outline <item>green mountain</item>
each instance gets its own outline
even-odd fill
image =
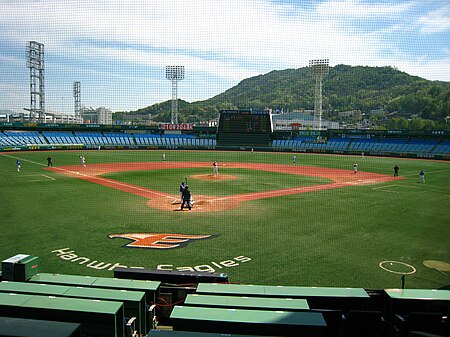
[[[364,114],[369,114],[371,110],[383,109],[388,113],[397,113],[401,115],[433,121],[433,123],[443,125],[445,117],[450,115],[450,82],[430,81],[416,76],[412,76],[391,67],[373,67],[338,65],[329,69],[329,73],[323,81],[323,106],[325,118],[336,119],[339,111],[359,110]],[[179,122],[198,122],[213,119],[218,117],[219,110],[238,108],[266,109],[290,111],[312,110],[314,106],[314,91],[315,79],[311,76],[309,67],[273,71],[266,74],[245,79],[235,86],[218,95],[207,100],[190,103],[179,100]],[[151,114],[156,116],[155,121],[170,122],[171,101],[168,101],[131,112],[130,114]]]

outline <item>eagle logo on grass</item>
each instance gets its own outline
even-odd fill
[[[127,233],[125,234],[112,234],[107,237],[112,238],[122,238],[132,240],[132,242],[125,245],[125,247],[136,248],[164,249],[170,249],[179,248],[186,245],[193,240],[205,239],[213,237],[212,235],[197,235],[175,234],[146,233]]]

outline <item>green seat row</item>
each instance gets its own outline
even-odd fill
[[[227,295],[256,296],[291,298],[324,297],[342,297],[347,298],[351,297],[356,298],[370,298],[366,291],[362,288],[313,287],[281,286],[248,285],[242,284],[205,283],[204,283],[198,284],[197,293],[203,293]]]
[[[58,322],[52,321],[17,318],[13,317],[0,317],[0,336],[5,337],[43,337],[41,336],[50,337],[81,337],[81,325],[77,323]]]
[[[242,309],[297,312],[305,312],[321,314],[326,323],[326,327],[324,333],[327,336],[334,336],[338,334],[343,323],[344,315],[344,309],[357,308],[363,307],[371,299],[364,289],[344,288],[322,288],[270,286],[265,286],[222,284],[198,284],[197,293],[188,295],[183,306],[213,308]]]
[[[233,334],[251,334],[273,336],[297,336],[302,335],[312,337],[321,337],[326,327],[326,323],[321,313],[306,311],[299,312],[285,311],[259,310],[217,308],[207,307],[175,306],[170,317],[173,326],[173,330],[180,331],[207,332]]]
[[[210,307],[223,308],[246,309],[264,310],[289,311],[305,311],[310,309],[306,299],[276,298],[233,296],[207,295],[201,294],[188,294],[184,302],[184,306],[193,306]]]
[[[238,296],[278,298],[307,299],[311,309],[335,309],[347,311],[353,309],[366,309],[370,303],[370,297],[364,288],[311,287],[283,286],[248,285],[238,284],[202,283],[197,286],[196,293],[201,294],[217,295]]]
[[[142,291],[146,293],[147,304],[151,304],[156,303],[156,301],[159,296],[160,286],[161,282],[157,281],[151,281],[113,278],[72,275],[58,274],[40,273],[33,276],[29,281],[38,283],[63,285],[89,287],[113,289],[120,289],[138,291]]]
[[[102,337],[125,337],[123,304],[119,302],[94,300],[89,299],[69,298],[8,293],[0,293],[0,316],[33,319],[37,319],[76,323],[80,323],[85,334],[88,335]]]
[[[147,318],[146,309],[146,300],[145,293],[141,291],[133,291],[113,289],[108,289],[84,287],[73,287],[49,284],[43,284],[24,282],[12,282],[4,281],[0,283],[0,293],[14,293],[34,295],[60,296],[67,297],[93,299],[122,302],[124,305],[124,313],[125,317],[137,317],[137,331],[141,334],[146,334],[150,329],[150,323]]]

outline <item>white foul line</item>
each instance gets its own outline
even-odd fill
[[[43,166],[47,166],[44,164],[40,163],[30,160],[17,157],[12,156],[5,154],[1,154],[4,156],[15,159],[20,159],[22,161],[28,162],[38,165]]]
[[[100,177],[95,175],[91,175],[64,169],[59,167],[57,167],[54,169],[70,173],[71,175],[75,177],[79,175],[85,177],[92,178],[93,180],[97,180],[101,181],[106,182],[113,185],[122,186],[139,191],[148,193],[152,193],[157,196],[162,197],[173,199],[173,196],[170,196],[160,193],[154,191],[146,188],[143,188],[114,180],[112,180]]]
[[[372,188],[373,190],[387,188],[397,186],[395,185],[385,185],[387,186],[383,186]]]

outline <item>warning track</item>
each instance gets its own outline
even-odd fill
[[[252,163],[226,163],[226,168],[235,168],[283,173],[326,178],[333,182],[329,183],[309,186],[303,186],[267,191],[232,195],[223,197],[216,197],[195,195],[195,202],[192,212],[206,212],[232,209],[240,206],[240,202],[269,198],[341,188],[349,186],[377,184],[402,179],[404,178],[368,172],[360,172],[356,174],[351,170],[334,169],[310,166],[299,166],[276,164]],[[149,199],[147,203],[150,207],[163,210],[174,211],[179,209],[179,204],[173,202],[178,200],[179,196],[155,190],[102,177],[103,174],[114,172],[189,168],[211,168],[211,163],[207,162],[129,162],[127,163],[101,164],[90,164],[87,168],[83,168],[79,165],[71,166],[51,167],[46,169],[79,179],[143,197]]]

